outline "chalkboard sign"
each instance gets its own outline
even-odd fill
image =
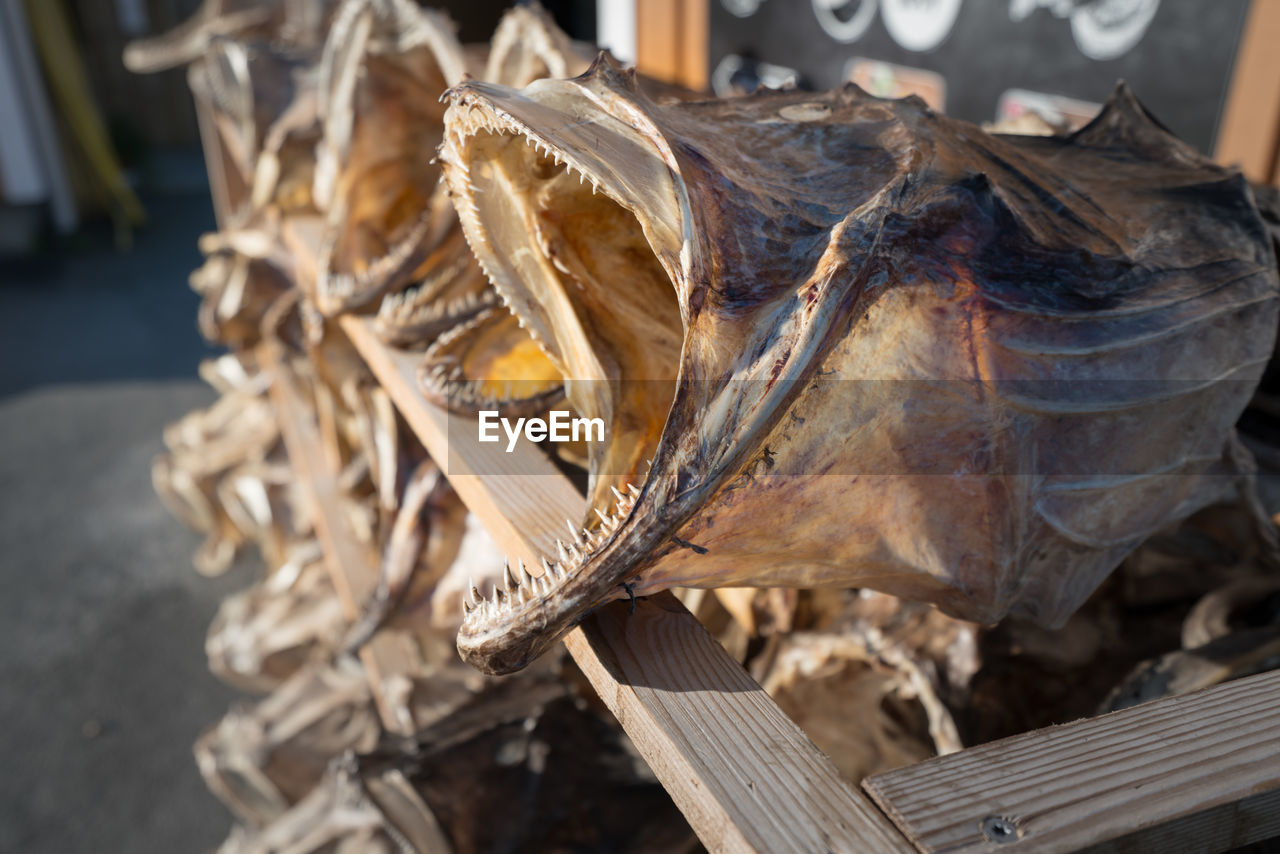
[[[979,122],[1014,116],[1027,105],[1059,112],[1064,123],[1077,125],[1086,113],[1106,99],[1118,79],[1125,79],[1145,105],[1180,137],[1207,153],[1212,152],[1250,0],[711,0],[709,58],[712,81],[719,89],[741,82],[777,84],[793,73],[802,87],[831,88],[852,77],[881,95],[915,89],[953,116]]]

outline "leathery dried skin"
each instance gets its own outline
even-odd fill
[[[460,652],[479,668],[498,673],[521,668],[603,599],[673,586],[863,586],[934,604],[952,616],[992,623],[1011,611],[1050,625],[1061,623],[1132,548],[1159,527],[1230,494],[1238,449],[1232,431],[1273,347],[1277,310],[1276,261],[1246,185],[1238,174],[1213,165],[1159,126],[1122,85],[1093,124],[1065,138],[995,136],[935,114],[917,99],[881,101],[852,86],[822,95],[787,92],[700,103],[655,105],[639,92],[632,75],[603,60],[581,79],[537,82],[520,91],[474,82],[453,89],[442,158],[464,229],[481,265],[566,377],[570,403],[584,416],[605,418],[609,441],[592,446],[591,513],[546,577],[522,579],[471,607],[458,639]]]

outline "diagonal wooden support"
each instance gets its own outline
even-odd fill
[[[567,648],[709,850],[719,852],[908,852],[913,848],[867,797],[844,782],[833,765],[673,596],[667,593],[638,602],[634,615],[622,601],[602,608],[566,638]],[[536,448],[525,446],[508,455],[499,445],[476,442],[476,423],[433,406],[416,390],[417,356],[386,347],[375,337],[369,320],[350,316],[342,318],[341,326],[469,508],[478,515],[500,547],[535,567],[539,556],[554,552],[555,537],[563,535],[564,519],[582,519],[587,504],[568,479]]]

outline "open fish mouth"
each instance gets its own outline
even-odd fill
[[[474,591],[458,641],[463,658],[487,672],[510,672],[536,657],[598,603],[625,593],[624,585],[654,541],[654,526],[635,524],[643,485],[673,398],[679,366],[682,327],[675,285],[682,242],[675,233],[654,234],[657,252],[633,206],[635,191],[600,160],[588,163],[486,96],[515,90],[469,82],[453,91],[442,159],[463,227],[482,267],[502,297],[566,378],[568,398],[583,416],[604,418],[607,442],[591,445],[591,510],[586,520],[566,520],[568,537],[537,567],[508,569],[504,583],[487,598]],[[657,171],[648,187],[664,196],[660,207],[678,206],[679,189],[673,176],[637,132],[615,120],[612,141],[630,154],[640,171]],[[607,287],[605,278],[626,275],[634,286],[624,290]],[[564,81],[537,81],[530,88],[565,86]],[[617,560],[619,551],[633,555],[631,560]]]
[[[1122,86],[1097,121],[1067,139],[999,137],[933,113],[919,99],[881,100],[852,87],[821,94],[776,91],[728,101],[658,104],[642,95],[632,74],[603,56],[579,79],[537,81],[520,90],[470,81],[451,89],[440,158],[467,241],[499,294],[564,377],[567,401],[579,415],[604,421],[605,441],[590,444],[587,519],[566,521],[570,537],[532,568],[516,567],[492,593],[473,589],[457,643],[464,660],[489,673],[522,668],[603,601],[673,586],[862,586],[932,604],[959,618],[991,623],[1012,612],[1055,626],[1065,620],[1120,561],[1153,531],[1231,493],[1231,431],[1271,351],[1277,317],[1275,260],[1245,183],[1170,136]]]
[[[686,288],[694,251],[682,182],[655,129],[650,136],[628,124],[633,117],[602,112],[575,132],[570,118],[501,86],[467,82],[452,91],[441,158],[463,227],[478,261],[505,302],[565,378],[566,397],[580,415],[604,420],[606,441],[590,444],[589,510],[584,520],[566,520],[567,537],[534,568],[518,564],[487,597],[473,589],[457,644],[464,659],[488,673],[518,670],[545,650],[599,603],[666,585],[639,577],[688,512],[712,486],[709,467],[689,481],[696,468],[674,464],[655,466],[679,381],[684,331],[680,293]],[[524,90],[555,93],[578,85],[574,81],[542,80]],[[602,58],[579,81],[621,73],[609,58]],[[534,121],[507,107],[506,98],[517,97]],[[439,371],[434,382],[445,386],[449,376]]]
[[[429,255],[419,270],[420,278],[405,289],[385,294],[374,318],[374,329],[382,341],[394,346],[414,346],[423,341],[429,341],[467,321],[483,310],[497,303],[497,297],[472,257],[460,230],[455,229],[434,252]]]
[[[520,327],[517,319],[504,307],[493,304],[440,335],[425,353],[418,371],[419,387],[429,401],[459,414],[474,415],[483,410],[497,411],[505,417],[531,417],[540,415],[562,400],[564,395],[563,379],[532,338]]]
[[[439,184],[440,171],[431,153],[440,140],[444,108],[438,96],[461,79],[467,66],[449,20],[440,13],[399,2],[386,5],[350,0],[340,8],[324,50],[319,72],[324,136],[318,151],[316,186],[318,200],[329,212],[317,270],[316,302],[322,313],[335,314],[365,306],[381,295],[429,275],[433,253],[438,255],[452,228],[453,212]]]

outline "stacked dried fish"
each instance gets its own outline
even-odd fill
[[[995,135],[932,113],[917,100],[875,100],[854,87],[823,94],[787,92],[687,103],[569,40],[536,5],[509,11],[486,51],[461,46],[446,16],[407,0],[212,0],[180,31],[129,50],[135,69],[189,63],[192,88],[208,107],[227,209],[195,275],[202,333],[233,351],[203,369],[221,400],[170,428],[153,476],[165,503],[206,537],[196,567],[219,573],[252,544],[270,567],[253,587],[226,600],[207,638],[210,667],[225,681],[265,698],[233,709],[197,743],[199,768],[239,822],[224,851],[686,850],[696,842],[613,721],[600,717],[559,652],[534,661],[602,601],[672,587],[851,780],[1044,724],[1211,684],[1280,664],[1277,534],[1255,489],[1253,459],[1234,428],[1273,353],[1280,292],[1271,240],[1246,184],[1172,138],[1122,87],[1096,121],[1072,137]],[[586,468],[590,509],[535,583],[506,565],[335,322],[365,314],[384,343],[418,354],[420,391],[454,413],[533,416],[563,405],[609,424],[608,442],[555,448],[562,459]],[[371,577],[367,602],[340,600],[298,472],[327,467],[335,504]],[[274,369],[289,374],[320,437],[323,460],[288,460],[269,389]],[[358,655],[374,638],[405,640],[403,668],[372,685]],[[318,233],[319,257],[300,260],[288,239],[307,227]]]
[[[194,559],[198,571],[214,576],[226,570],[246,543],[258,545],[269,564],[284,563],[288,551],[311,537],[311,524],[281,446],[279,427],[267,394],[267,381],[250,353],[239,353],[204,362],[200,368],[201,376],[221,394],[213,406],[193,412],[166,429],[164,437],[168,450],[152,462],[153,485],[172,513],[208,537]]]
[[[531,405],[508,387],[531,367],[541,379],[532,405],[551,404],[562,394],[559,375],[496,298],[467,247],[433,155],[443,133],[442,94],[469,73],[521,85],[542,74],[580,72],[590,60],[536,6],[512,10],[498,31],[487,67],[457,42],[447,17],[403,0],[241,4],[210,2],[176,33],[131,48],[127,60],[140,71],[189,62],[191,87],[206,106],[224,181],[221,229],[199,241],[207,260],[190,282],[202,298],[199,320],[203,335],[233,351],[201,370],[222,397],[172,427],[153,470],[157,489],[177,515],[208,536],[196,564],[205,573],[221,572],[250,545],[257,546],[268,568],[255,585],[225,600],[206,641],[211,669],[224,681],[265,698],[233,707],[195,746],[201,773],[239,822],[226,850],[359,850],[403,844],[406,833],[432,851],[497,851],[515,838],[544,851],[570,844],[590,850],[679,850],[693,843],[688,828],[613,722],[588,709],[577,680],[556,661],[500,688],[457,659],[453,642],[474,577],[497,579],[502,560],[331,318],[352,311],[372,312],[383,338],[424,352],[442,340],[437,362],[451,369],[437,391],[455,400]],[[319,463],[329,468],[341,521],[375,579],[369,601],[343,604],[318,539],[306,475]],[[319,434],[324,460],[288,460],[282,440],[285,418],[268,391],[283,370]],[[495,834],[479,801],[458,802],[460,784],[474,781],[501,797],[527,794],[526,817]],[[300,223],[323,222],[315,287],[303,290],[287,236]],[[401,669],[373,683],[356,653],[382,632],[403,640]],[[481,348],[458,349],[463,328],[481,330]],[[607,789],[618,803],[594,805],[587,795]],[[345,793],[354,785],[368,795],[358,809]],[[575,813],[554,805],[560,798],[581,805]],[[418,732],[413,747],[390,736]],[[629,811],[631,797],[643,798],[644,813]]]

